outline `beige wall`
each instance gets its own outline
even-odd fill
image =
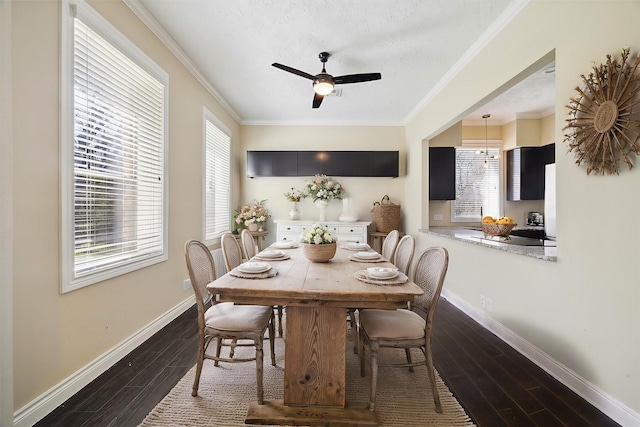
[[[640,1],[572,2],[534,0],[422,110],[412,118],[406,129],[409,156],[407,187],[413,189],[428,185],[425,166],[426,140],[462,118],[475,105],[543,57],[555,49],[556,71],[556,88],[554,136],[556,144],[558,262],[548,262],[423,234],[418,241],[418,251],[432,245],[442,245],[450,249],[451,261],[445,287],[480,311],[480,293],[493,299],[493,312],[486,315],[510,329],[604,393],[636,413],[640,412],[640,302],[637,262],[640,257],[640,223],[637,219],[640,208],[640,168],[622,172],[619,176],[587,176],[585,167],[578,168],[562,142],[565,106],[580,81],[580,74],[589,73],[594,62],[605,62],[607,53],[619,56],[622,47],[631,45],[634,55],[638,53]],[[406,197],[408,230],[411,234],[428,225],[429,213],[423,200]],[[604,218],[614,218],[615,226],[602,233],[597,231]]]
[[[12,3],[13,91],[14,236],[14,406],[17,410],[117,345],[190,296],[192,291],[183,291],[183,281],[187,275],[183,255],[183,243],[190,238],[201,239],[201,166],[203,105],[207,108],[238,136],[239,126],[183,66],[123,3],[116,1],[95,1],[90,4],[169,73],[169,234],[168,261],[62,295],[59,291],[59,143],[59,39],[60,3],[53,1],[20,1]]]
[[[307,181],[308,177],[275,177],[247,178],[245,165],[246,150],[379,150],[399,151],[400,178],[335,177],[344,188],[349,198],[350,209],[356,214],[360,221],[372,221],[372,215],[370,211],[375,201],[380,201],[384,195],[388,195],[392,203],[404,205],[406,164],[406,153],[404,149],[404,127],[388,127],[330,126],[324,127],[302,126],[242,126],[242,150],[237,163],[241,172],[243,202],[247,203],[253,200],[268,199],[266,205],[273,217],[267,222],[267,229],[274,231],[267,236],[268,243],[276,239],[274,219],[288,219],[289,204],[283,195],[292,187],[302,189]],[[318,220],[319,210],[309,198],[299,204],[301,220]],[[338,220],[342,210],[342,204],[338,201],[333,201],[328,205],[327,220]]]
[[[201,236],[201,150],[202,106],[206,106],[234,132],[235,203],[264,197],[275,218],[285,217],[289,207],[281,193],[304,184],[303,178],[245,178],[244,159],[246,149],[398,149],[401,153],[401,178],[340,178],[356,203],[359,216],[367,220],[371,203],[386,194],[402,205],[405,232],[418,236],[418,251],[434,244],[449,248],[451,260],[445,287],[479,310],[480,293],[494,300],[491,318],[509,328],[631,411],[640,412],[640,299],[637,264],[640,257],[639,189],[640,167],[611,177],[587,176],[584,168],[578,168],[562,143],[563,114],[558,114],[552,127],[556,150],[558,182],[558,262],[548,262],[418,233],[429,224],[427,153],[428,140],[461,120],[480,101],[555,49],[556,69],[556,111],[562,112],[582,73],[589,72],[594,61],[603,62],[607,53],[618,55],[622,46],[636,46],[640,38],[639,1],[572,2],[534,0],[420,112],[404,127],[317,127],[239,126],[129,10],[119,2],[96,1],[91,4],[170,74],[169,219],[169,259],[164,263],[60,296],[58,292],[59,261],[58,240],[59,227],[58,54],[59,18],[58,1],[14,1],[12,11],[14,215],[14,408],[18,409],[103,354],[188,297],[181,284],[186,274],[182,252],[183,241]],[[302,218],[313,218],[318,214],[308,200],[302,203]],[[616,224],[600,233],[603,218],[613,218]],[[330,218],[339,216],[339,204],[331,204]]]

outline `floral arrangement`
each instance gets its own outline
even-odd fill
[[[315,223],[309,229],[302,233],[300,241],[303,243],[320,245],[321,244],[328,244],[333,243],[336,241],[334,237],[327,226],[320,224]]]
[[[241,226],[248,227],[252,224],[256,224],[259,228],[264,224],[271,215],[266,208],[264,208],[263,204],[266,200],[266,199],[259,201],[255,201],[250,205],[245,205],[239,210],[234,211],[236,225],[237,224]]]
[[[306,194],[292,187],[290,192],[284,193],[284,194],[286,198],[289,202],[298,202],[302,199],[306,197]]]
[[[330,201],[334,199],[341,199],[344,191],[343,187],[336,181],[329,178],[325,175],[317,174],[313,178],[305,187],[305,197],[309,197],[313,199],[314,202],[321,200]]]

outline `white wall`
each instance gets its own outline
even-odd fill
[[[273,216],[267,224],[267,230],[273,230],[267,237],[267,242],[272,242],[276,237],[273,219],[288,219],[289,204],[283,195],[293,187],[302,190],[309,177],[263,177],[250,179],[246,177],[246,150],[378,150],[399,151],[400,178],[335,177],[344,188],[350,200],[350,208],[358,217],[359,221],[372,221],[372,215],[370,211],[375,201],[380,201],[384,195],[388,195],[392,203],[404,205],[406,167],[406,157],[404,147],[404,127],[377,127],[341,126],[324,127],[302,126],[242,126],[242,149],[236,164],[241,172],[241,188],[243,203],[248,203],[254,200],[268,199],[265,205]],[[318,220],[320,211],[309,198],[299,202],[301,220]],[[341,201],[333,201],[328,205],[327,220],[338,220],[342,210]]]
[[[436,96],[411,120],[406,129],[409,158],[407,191],[429,184],[425,168],[427,157],[425,140],[462,118],[465,113],[497,89],[550,52],[555,50],[556,70],[555,131],[557,172],[558,262],[549,262],[453,241],[428,234],[420,234],[418,249],[433,245],[443,245],[451,251],[451,262],[445,287],[479,310],[480,293],[493,299],[493,312],[487,314],[547,354],[597,391],[600,407],[607,407],[613,400],[618,416],[627,415],[635,424],[640,421],[640,293],[637,263],[640,258],[640,190],[640,168],[625,170],[618,176],[587,176],[585,167],[578,167],[562,142],[566,105],[580,82],[580,74],[588,73],[595,62],[605,62],[607,53],[618,57],[623,46],[631,46],[634,55],[638,54],[640,1],[572,2],[534,0]],[[424,203],[427,192],[422,190],[423,199],[406,197],[408,232],[413,233],[428,224],[428,204]]]

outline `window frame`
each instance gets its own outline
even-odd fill
[[[223,234],[231,231],[231,227],[232,217],[231,213],[232,201],[231,156],[232,142],[232,133],[229,128],[225,125],[205,107],[203,109],[203,153],[202,158],[203,160],[202,167],[202,236],[203,242],[208,245],[219,244]],[[209,122],[221,132],[228,137],[228,168],[229,172],[228,179],[228,208],[226,213],[227,217],[227,228],[218,231],[213,237],[207,236],[207,220],[208,216],[207,193],[207,164],[209,152],[207,148],[207,122]]]
[[[169,93],[169,77],[167,73],[97,12],[82,0],[61,0],[61,17],[60,114],[60,163],[61,233],[60,238],[61,254],[60,293],[65,293],[168,260],[168,175]],[[86,273],[76,277],[75,263],[74,206],[74,173],[75,169],[74,154],[75,123],[74,106],[74,21],[76,17],[107,41],[120,52],[164,85],[163,105],[162,154],[161,166],[162,172],[162,248],[158,253],[130,261],[119,262],[115,265],[102,268],[93,273]]]
[[[504,190],[503,186],[504,166],[503,159],[502,140],[488,140],[486,146],[490,149],[497,149],[499,157],[498,159],[490,159],[490,161],[498,162],[498,192],[497,196],[498,202],[498,212],[494,215],[501,216],[504,209]],[[450,222],[455,223],[461,223],[480,222],[483,216],[488,215],[485,213],[478,217],[457,217],[455,216],[457,198],[450,203]],[[462,141],[462,145],[455,147],[456,151],[458,149],[485,150],[485,142],[472,140],[473,141]],[[457,161],[456,163],[456,174],[457,172]]]

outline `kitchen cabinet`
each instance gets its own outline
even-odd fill
[[[455,147],[429,147],[429,200],[455,200]]]
[[[544,180],[546,164],[555,163],[555,144],[538,147],[520,147],[507,151],[507,201],[534,200],[544,200],[545,183]]]
[[[327,226],[331,232],[337,239],[339,243],[345,243],[350,242],[363,243],[367,243],[367,229],[371,222],[358,221],[354,222],[328,221],[323,221],[322,224]],[[289,220],[273,220],[277,227],[277,241],[290,241],[299,242],[301,234],[308,229],[315,223],[319,221]]]
[[[316,174],[324,174],[330,176],[351,177],[399,177],[399,151],[247,151],[247,176],[251,178],[258,177],[301,176],[312,176]]]

